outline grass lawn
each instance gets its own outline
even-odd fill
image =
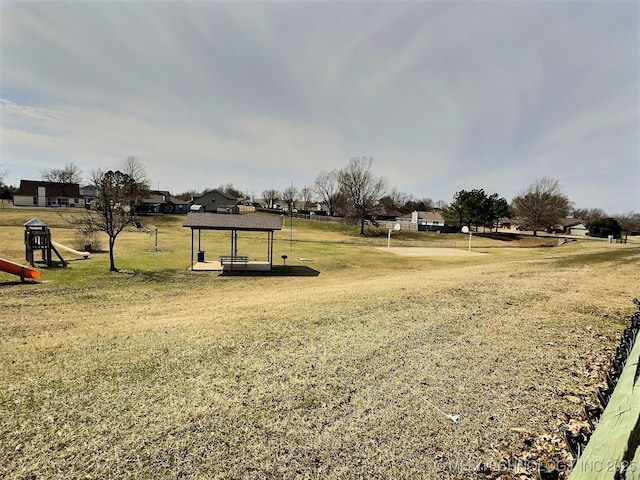
[[[368,478],[408,479],[535,478],[526,461],[552,464],[567,459],[561,435],[565,428],[584,423],[582,402],[590,402],[625,325],[636,308],[629,300],[640,295],[640,243],[614,244],[586,239],[559,246],[557,239],[473,237],[473,254],[453,256],[418,253],[434,248],[467,249],[468,236],[401,232],[392,236],[392,247],[415,248],[416,255],[387,252],[387,230],[361,238],[354,228],[300,220],[276,233],[274,252],[277,268],[274,275],[231,275],[189,271],[191,236],[181,217],[149,217],[144,225],[158,232],[159,251],[155,251],[155,237],[128,228],[116,241],[116,273],[108,272],[108,253],[93,254],[88,260],[72,261],[68,268],[42,269],[41,282],[21,284],[17,277],[0,272],[0,478],[67,478],[345,479]],[[0,258],[24,262],[23,223],[36,216],[51,225],[54,241],[73,247],[74,234],[55,210],[0,208]],[[239,253],[258,259],[266,258],[266,235],[239,232]],[[229,252],[229,234],[203,231],[203,249],[212,257]],[[299,266],[315,271],[313,277],[290,274]],[[502,461],[523,461],[524,467],[501,468]],[[455,424],[445,414],[460,416]],[[278,260],[286,253],[287,268]]]

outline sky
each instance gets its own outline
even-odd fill
[[[352,157],[372,157],[372,174],[387,178],[391,187],[415,197],[450,202],[457,191],[480,188],[510,200],[542,177],[554,178],[577,208],[600,208],[611,214],[640,211],[640,2],[636,1],[323,1],[4,1],[0,1],[0,171],[9,171],[4,183],[18,185],[21,179],[41,179],[41,172],[75,163],[87,179],[94,170],[116,168],[130,155],[143,162],[153,187],[177,193],[229,184],[258,198],[264,190],[311,186],[319,173],[345,167]]]

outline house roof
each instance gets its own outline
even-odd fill
[[[166,203],[164,199],[164,196],[160,195],[154,195],[152,194],[142,200],[142,203],[149,204],[162,204]]]
[[[172,196],[169,197],[169,198],[172,203],[176,205],[189,205],[190,202],[182,200],[182,199]]]
[[[444,222],[444,218],[439,212],[431,211],[418,211],[418,220],[437,222]],[[409,221],[412,217],[412,214],[408,214],[398,218],[409,219]]]
[[[228,214],[222,214],[207,212],[188,212],[182,227],[196,229],[225,230],[239,230],[268,231],[281,230],[282,226],[280,217],[264,215]]]
[[[194,196],[193,199],[194,203],[202,203],[202,199],[206,197],[211,197],[215,195],[218,195],[223,197],[230,201],[238,203],[237,202],[237,198],[224,192],[222,192],[216,189],[214,189],[202,195],[198,196]]]
[[[64,183],[43,181],[21,180],[19,189],[14,195],[23,196],[38,196],[38,187],[45,187],[45,196],[50,197],[81,198],[79,184],[75,183]]]
[[[175,205],[188,205],[189,202],[180,199],[176,197],[170,196],[169,192],[159,191],[152,191],[150,195],[142,200],[143,203],[148,204],[163,204],[172,203]]]
[[[438,212],[419,212],[419,218],[420,218],[426,221],[440,222],[444,222],[444,219],[442,215]]]
[[[85,186],[80,188],[80,191],[81,195],[88,196],[95,196],[96,192],[96,187],[93,185],[87,185]]]
[[[565,227],[565,228],[583,223],[582,221],[576,218],[562,218],[558,221],[558,225]]]

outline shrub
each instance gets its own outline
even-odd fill
[[[102,242],[97,232],[87,227],[83,227],[76,230],[75,234],[74,243],[74,248],[81,251],[98,252],[103,250]]]

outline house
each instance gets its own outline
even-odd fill
[[[401,217],[397,217],[397,222],[401,224],[401,227],[408,229],[422,231],[439,231],[445,229],[445,219],[438,211],[415,211],[410,214]]]
[[[580,223],[570,226],[567,233],[570,235],[577,236],[584,236],[588,235],[589,231],[584,223],[580,222]]]
[[[165,214],[186,214],[189,210],[189,202],[180,199],[173,196],[167,191],[152,190],[139,204],[137,208],[138,212],[144,214],[160,213]]]
[[[589,233],[585,225],[581,220],[574,218],[561,218],[558,222],[549,229],[550,233],[561,233],[569,235],[580,236],[585,236]]]
[[[91,203],[95,197],[96,195],[96,187],[93,185],[85,185],[87,186],[80,187],[80,194],[84,199],[86,208],[90,208]]]
[[[431,211],[431,212],[418,212],[417,224],[418,222],[418,230],[432,231],[441,229],[445,227],[445,220],[443,216],[438,212]]]
[[[272,209],[283,211],[287,211],[288,213],[288,204],[285,200],[277,199],[272,202],[272,205],[271,209]]]
[[[212,190],[202,195],[193,198],[191,205],[191,211],[200,211],[218,213],[239,213],[238,198],[218,190]]]
[[[515,228],[515,226],[513,222],[510,218],[506,217],[500,217],[494,227],[495,227],[499,229],[510,229]]]
[[[19,189],[15,192],[13,201],[15,206],[61,207],[70,207],[85,208],[85,198],[81,195],[79,184],[75,183],[64,183],[44,181],[25,180],[21,180]]]

